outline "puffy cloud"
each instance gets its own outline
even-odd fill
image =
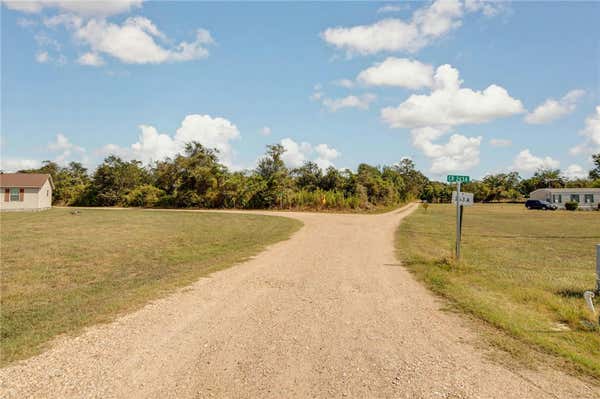
[[[171,48],[164,47],[157,43],[156,39],[165,42],[169,40],[149,19],[142,17],[132,17],[125,20],[122,25],[110,23],[105,20],[99,20],[93,19],[77,27],[74,32],[75,38],[90,46],[93,53],[105,53],[125,63],[134,64],[159,63],[194,60],[206,57],[209,53],[206,46],[213,43],[213,39],[208,31],[201,29],[197,29],[195,41],[191,42],[182,42]]]
[[[489,142],[491,146],[496,147],[508,147],[512,145],[512,141],[508,139],[501,139],[492,138]]]
[[[101,56],[100,57],[97,53],[87,52],[80,56],[77,61],[79,64],[89,66],[100,66],[104,65],[104,61]]]
[[[60,164],[65,163],[74,153],[78,153],[80,155],[86,152],[84,148],[76,145],[71,142],[63,133],[57,133],[55,141],[48,144],[48,150],[60,153],[56,156],[55,161]]]
[[[364,55],[385,51],[397,51],[401,50],[413,52],[424,46],[423,40],[419,36],[418,28],[413,24],[405,22],[399,19],[385,19],[370,25],[361,25],[348,28],[343,27],[327,28],[321,35],[325,41],[339,49],[345,49],[350,54],[358,53]]]
[[[457,126],[465,124],[478,124],[524,112],[522,104],[519,100],[512,98],[504,88],[496,85],[491,85],[483,91],[477,91],[467,88],[462,88],[458,70],[449,65],[439,66],[432,78],[430,94],[412,95],[397,107],[388,107],[381,110],[381,119],[391,127],[411,129],[412,144],[431,160],[431,172],[437,174],[455,171],[465,171],[479,164],[482,136],[469,137],[459,134],[452,134],[446,143],[438,143],[439,139]],[[498,140],[492,141],[492,145],[507,144]]]
[[[181,145],[191,141],[197,141],[206,147],[219,149],[221,159],[225,164],[230,165],[232,160],[233,152],[231,145],[231,141],[239,139],[240,135],[238,128],[228,120],[224,118],[218,117],[213,118],[208,115],[203,115],[193,114],[185,117],[180,128],[176,130],[175,141]]]
[[[4,0],[3,3],[7,8],[18,11],[28,13],[39,13],[45,8],[54,8],[66,12],[77,14],[83,16],[95,16],[104,17],[130,11],[132,9],[141,6],[143,0],[114,0],[92,1],[54,0],[42,0],[32,1],[24,0],[10,1]]]
[[[138,159],[144,162],[148,162],[160,160],[170,157],[176,154],[178,150],[182,149],[173,138],[166,134],[160,134],[155,127],[141,124],[139,128],[141,132],[138,137],[138,141],[131,145],[131,151]]]
[[[533,172],[539,169],[554,169],[560,167],[560,162],[548,156],[544,157],[539,157],[532,154],[529,149],[525,149],[518,154],[515,158],[511,167],[511,168],[520,172]]]
[[[284,147],[285,151],[282,158],[286,165],[293,167],[297,167],[301,166],[304,162],[308,160],[308,157],[312,151],[312,147],[310,143],[306,142],[297,143],[297,142],[290,138],[285,138],[281,140],[281,145]]]
[[[314,146],[307,142],[301,142],[299,143],[290,138],[285,138],[281,140],[281,145],[284,147],[285,151],[282,157],[283,160],[287,166],[294,168],[301,166],[308,161],[314,161],[320,168],[325,169],[328,167],[333,166],[333,161],[341,156],[340,152],[326,144],[319,144]]]
[[[263,136],[270,136],[272,132],[271,128],[267,126],[266,126],[261,129],[260,134]]]
[[[426,95],[412,95],[397,107],[388,107],[381,110],[381,118],[391,127],[404,128],[415,128],[427,126],[452,126],[466,124],[477,124],[487,122],[497,118],[509,116],[524,112],[523,106],[520,100],[512,98],[504,88],[494,84],[481,91],[477,91],[467,88],[461,88],[462,82],[459,78],[458,70],[447,64],[438,67],[433,80],[433,89],[431,93]]]
[[[98,156],[105,157],[110,155],[114,155],[119,157],[128,159],[131,158],[135,158],[131,148],[125,148],[115,144],[107,144],[97,149],[93,152]]]
[[[147,163],[174,156],[183,150],[187,143],[195,141],[209,148],[216,148],[219,152],[219,159],[227,166],[232,166],[234,153],[231,142],[239,138],[240,134],[238,128],[227,119],[208,115],[191,114],[186,116],[173,136],[158,132],[155,127],[148,125],[139,125],[141,132],[138,137],[138,141],[126,148],[110,144],[100,149],[98,153],[104,155],[113,154],[128,158],[135,158]]]
[[[468,137],[458,134],[451,135],[447,143],[443,144],[439,144],[434,142],[445,134],[446,130],[427,127],[414,129],[411,131],[412,141],[413,145],[422,151],[424,155],[430,159],[432,163],[430,171],[435,174],[442,174],[454,171],[463,171],[468,170],[479,164],[480,148],[482,137]]]
[[[532,112],[526,115],[525,121],[530,124],[545,124],[573,112],[576,107],[577,101],[585,94],[585,90],[573,90],[569,92],[559,100],[557,100],[550,98],[540,105]]]
[[[424,64],[416,60],[412,60],[404,58],[389,57],[384,61],[364,70],[358,74],[357,79],[360,83],[371,86],[396,86],[411,89],[418,89],[424,87],[431,87],[433,84],[433,66]]]
[[[585,127],[578,134],[584,137],[584,142],[570,149],[570,154],[575,155],[585,153],[591,153],[600,152],[600,105],[595,108],[595,113],[586,118],[585,123]]]
[[[350,27],[335,27],[327,29],[321,33],[321,37],[329,44],[339,49],[344,50],[350,55],[355,54],[367,55],[385,51],[400,51],[415,52],[446,35],[460,26],[465,12],[482,12],[490,16],[490,8],[470,1],[468,8],[463,7],[463,3],[458,0],[438,0],[415,11],[410,20],[395,18],[384,19],[369,25],[361,25]]]
[[[318,155],[314,162],[321,168],[325,169],[333,165],[333,161],[341,156],[340,152],[334,148],[330,147],[326,144],[319,144],[315,147],[315,151]]]
[[[36,160],[26,159],[17,159],[1,157],[0,160],[0,170],[4,172],[15,172],[20,170],[33,169],[38,168],[41,166],[40,162]]]
[[[563,173],[563,176],[569,179],[574,179],[585,178],[588,176],[588,172],[583,169],[584,168],[579,165],[575,164],[570,164]]]
[[[341,109],[346,108],[356,108],[365,110],[368,109],[371,102],[375,101],[376,96],[372,94],[366,94],[359,96],[351,95],[341,98],[336,99],[324,98],[322,104],[332,112],[335,112]]]

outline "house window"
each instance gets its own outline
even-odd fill
[[[553,202],[556,203],[562,203],[562,195],[560,194],[553,194]]]
[[[579,204],[580,200],[580,195],[578,194],[571,194],[570,199],[572,200],[570,201],[578,202]]]
[[[11,188],[10,191],[10,201],[18,201],[20,200],[19,189],[20,188]]]
[[[47,190],[46,192],[47,198],[49,195],[49,190]]]
[[[584,201],[586,204],[589,203],[593,203],[594,201],[594,199],[593,194],[585,194],[584,197]]]

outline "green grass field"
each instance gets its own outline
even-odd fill
[[[600,212],[528,211],[521,205],[478,205],[465,209],[463,231],[462,260],[458,265],[453,260],[455,232],[455,208],[450,205],[430,205],[427,211],[421,207],[400,225],[397,234],[398,253],[404,264],[434,291],[446,297],[458,308],[478,317],[504,332],[498,337],[497,330],[487,336],[497,345],[519,357],[533,356],[530,352],[543,352],[555,355],[556,364],[600,379],[600,330],[592,324],[597,321],[584,305],[583,292],[595,288],[595,244],[600,243]]]
[[[0,216],[0,241],[2,274],[0,320],[2,365],[38,353],[48,341],[59,334],[75,332],[88,325],[112,320],[116,315],[139,307],[148,301],[194,281],[199,277],[234,264],[260,252],[267,245],[287,238],[302,225],[299,221],[280,217],[236,214],[130,210],[99,210],[83,209],[79,215],[71,215],[72,209],[54,209],[50,211],[35,213],[5,213]]]

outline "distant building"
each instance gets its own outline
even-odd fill
[[[2,195],[0,206],[0,211],[37,211],[51,208],[52,204],[52,193],[54,186],[51,176],[47,174],[9,173],[0,173],[0,195]]]
[[[530,193],[530,199],[547,201],[558,206],[559,209],[564,209],[566,202],[574,201],[579,203],[579,207],[583,209],[598,209],[600,201],[600,188],[545,188],[536,190]]]

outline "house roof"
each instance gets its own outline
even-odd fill
[[[600,193],[600,188],[541,188],[543,189],[538,189],[532,192],[533,193],[540,191],[559,194],[562,193]]]
[[[43,186],[47,180],[50,180],[50,184],[54,189],[54,185],[51,176],[48,174],[24,173],[0,173],[0,187],[8,187],[31,188],[39,188]]]

